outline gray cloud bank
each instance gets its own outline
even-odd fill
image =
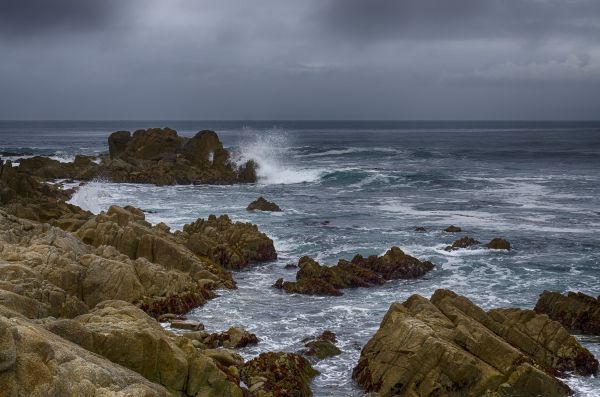
[[[299,2],[276,0],[237,1],[149,0],[0,0],[0,119],[564,119],[598,119],[600,104],[600,1],[591,0],[306,0]]]

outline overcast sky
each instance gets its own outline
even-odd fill
[[[214,0],[0,0],[0,119],[600,119],[600,0]]]

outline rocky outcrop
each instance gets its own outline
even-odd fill
[[[384,395],[405,396],[524,395],[565,396],[570,394],[570,388],[556,377],[569,371],[588,376],[597,371],[598,363],[591,353],[583,347],[557,322],[528,310],[512,309],[497,309],[486,312],[475,305],[466,298],[447,290],[437,290],[429,300],[418,295],[412,295],[405,303],[393,303],[376,333],[362,350],[360,359],[353,372],[353,377],[363,389]]]
[[[500,238],[494,238],[485,246],[490,249],[506,250],[510,250],[511,246],[510,242],[504,239]]]
[[[116,131],[108,137],[109,156],[101,156],[97,164],[94,157],[77,156],[73,162],[67,163],[40,156],[20,160],[20,171],[46,179],[69,179],[88,180],[99,178],[115,182],[148,183],[159,185],[190,184],[217,184],[250,183],[256,182],[256,164],[251,160],[238,167],[231,161],[229,152],[225,150],[215,131],[205,130],[201,131],[191,138],[180,137],[175,130],[168,128],[153,128],[145,130],[138,130],[132,134],[128,131]]]
[[[238,327],[230,327],[227,331],[219,333],[209,333],[204,331],[184,333],[183,336],[195,342],[195,346],[204,349],[212,349],[220,347],[231,349],[235,349],[257,344],[259,341],[256,335]]]
[[[309,356],[313,356],[319,359],[323,359],[337,355],[341,354],[341,350],[335,345],[336,341],[336,334],[326,329],[322,334],[315,338],[308,338],[304,340],[305,344],[305,349],[300,352],[303,354]]]
[[[444,230],[445,232],[452,233],[457,233],[462,231],[462,229],[461,228],[454,225],[451,225],[445,229]]]
[[[282,211],[280,207],[275,203],[267,200],[262,196],[250,203],[247,208],[248,211],[254,211],[256,210],[261,211],[278,212]]]
[[[212,215],[205,219],[200,219],[183,227],[183,232],[175,234],[184,241],[187,248],[197,255],[207,257],[228,269],[241,269],[252,263],[277,259],[277,254],[272,240],[267,236],[259,231],[256,225],[250,223],[232,222],[226,214],[219,217]]]
[[[0,379],[0,389],[3,396],[10,397],[29,396],[33,397],[52,396],[131,396],[166,397],[171,395],[165,388],[146,379],[142,375],[99,356],[78,345],[60,337],[19,315],[7,313],[7,309],[0,306]]]
[[[540,296],[534,310],[538,313],[547,315],[552,319],[559,322],[568,329],[589,334],[600,335],[600,299],[589,296],[582,293],[568,292],[565,296],[557,292],[544,291]]]
[[[60,320],[47,326],[52,332],[110,360],[143,375],[146,379],[164,386],[172,393],[187,396],[206,395],[223,396],[243,396],[242,392],[238,385],[238,380],[228,369],[196,349],[189,339],[176,336],[163,329],[159,323],[131,304],[121,301],[104,301],[88,313],[71,320]]]
[[[278,279],[274,286],[289,293],[296,293],[312,295],[327,295],[338,296],[342,295],[341,289],[356,287],[368,287],[383,284],[385,280],[418,278],[434,268],[433,263],[426,261],[420,261],[416,258],[407,255],[397,247],[392,247],[385,255],[378,257],[374,255],[367,258],[357,254],[351,261],[341,260],[334,266],[323,266],[309,257],[304,257],[299,260],[298,265],[299,269],[296,276],[296,281],[291,282]]]
[[[452,245],[450,246],[445,247],[445,251],[451,252],[452,251],[465,248],[471,247],[480,244],[480,242],[470,237],[466,236],[463,237],[454,241]]]
[[[318,374],[304,357],[293,353],[263,353],[248,362],[240,370],[241,378],[248,387],[250,396],[271,397],[308,397],[312,395],[309,385],[312,378]]]

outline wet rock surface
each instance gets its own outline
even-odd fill
[[[596,335],[600,335],[600,299],[581,293],[569,292],[565,295],[556,292],[544,291],[540,296],[534,310],[538,313],[547,315],[554,320],[559,322],[568,329],[579,332]]]
[[[444,230],[445,232],[450,233],[457,233],[462,231],[463,230],[459,227],[454,225],[451,225],[445,229]]]
[[[461,249],[472,247],[480,244],[480,242],[470,237],[466,236],[459,239],[455,240],[451,246],[449,246],[445,247],[445,251],[449,251],[448,252],[456,250]]]
[[[247,208],[248,211],[253,211],[257,210],[259,211],[278,212],[282,211],[280,207],[275,203],[267,200],[262,196],[250,203]]]
[[[241,378],[248,387],[249,396],[272,397],[306,397],[313,396],[309,386],[311,379],[318,374],[318,373],[303,356],[292,353],[280,353],[271,352],[259,354],[259,356],[249,361],[240,370]]]
[[[315,338],[308,338],[304,340],[305,344],[305,349],[300,352],[303,354],[309,356],[313,356],[319,359],[323,359],[341,354],[341,350],[335,345],[336,341],[336,334],[326,329],[322,334]]]
[[[570,394],[570,388],[556,377],[569,371],[589,376],[597,371],[598,363],[591,353],[584,348],[557,322],[529,310],[513,309],[497,309],[486,312],[472,303],[466,298],[447,290],[437,290],[429,300],[415,294],[402,304],[394,302],[384,318],[379,329],[363,349],[358,363],[353,372],[353,377],[364,390],[382,395],[413,396],[443,395],[450,396],[479,395],[528,395],[565,396]]]
[[[486,247],[490,249],[505,250],[510,250],[511,246],[510,242],[504,239],[500,238],[493,238],[487,245],[486,243]]]
[[[421,261],[411,256],[407,255],[397,247],[393,247],[380,257],[372,256],[366,258],[357,254],[351,261],[341,260],[334,266],[323,266],[309,257],[304,257],[299,260],[298,265],[299,269],[297,273],[295,282],[291,282],[280,279],[275,282],[274,287],[290,293],[296,293],[312,295],[328,295],[337,296],[342,295],[341,289],[356,287],[368,287],[383,284],[386,280],[399,279],[410,279],[419,277],[434,268],[433,263],[426,261]]]

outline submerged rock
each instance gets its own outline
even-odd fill
[[[418,295],[412,295],[406,302],[392,304],[376,333],[362,350],[360,359],[353,372],[353,377],[364,390],[382,395],[407,396],[523,395],[566,396],[570,394],[570,388],[556,377],[572,371],[585,376],[597,372],[598,363],[591,353],[581,345],[557,322],[528,310],[512,309],[498,309],[485,312],[467,299],[447,290],[437,290],[429,300]]]
[[[463,230],[459,227],[452,225],[443,230],[446,232],[451,233],[457,233],[462,231]]]
[[[324,359],[333,356],[341,354],[341,350],[335,345],[336,341],[336,336],[333,332],[326,330],[319,336],[315,338],[309,338],[304,340],[306,349],[301,352],[308,356],[314,356],[320,359]]]
[[[430,261],[420,261],[416,258],[407,255],[397,247],[392,247],[385,255],[378,257],[374,255],[367,258],[357,255],[351,261],[341,260],[334,266],[324,266],[306,256],[300,259],[298,263],[299,269],[294,283],[279,278],[273,286],[289,293],[296,293],[312,295],[327,295],[338,296],[342,295],[341,289],[355,287],[368,287],[383,284],[385,280],[400,279],[410,279],[420,277],[435,267]]]
[[[419,233],[423,233],[427,232],[427,229],[424,227],[420,226],[416,226],[414,229],[414,231]]]
[[[582,293],[568,292],[565,296],[557,292],[544,291],[540,296],[538,301],[534,309],[537,313],[545,314],[554,320],[559,322],[568,329],[582,332],[588,334],[600,335],[600,299]]]
[[[455,250],[471,247],[480,244],[480,242],[470,237],[466,236],[463,237],[453,242],[454,243],[450,246],[445,247],[445,251],[449,252]]]
[[[500,238],[494,238],[487,244],[486,245],[487,248],[493,249],[506,250],[510,250],[511,246],[510,242],[504,239]]]
[[[318,374],[318,373],[305,358],[297,354],[280,352],[281,353],[270,352],[266,353],[262,353],[257,357],[249,361],[240,370],[241,378],[248,387],[250,396],[271,397],[308,397],[313,395],[309,385],[312,378]]]
[[[282,211],[280,207],[276,203],[268,201],[262,196],[250,203],[247,208],[248,211],[253,211],[257,210],[261,211],[278,212]]]

